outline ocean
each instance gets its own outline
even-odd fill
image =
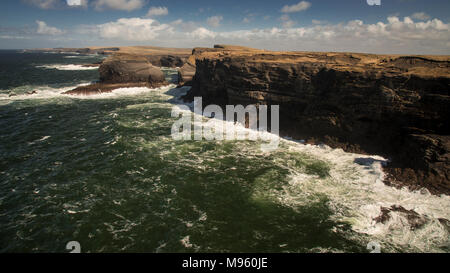
[[[82,252],[144,252],[148,253],[233,252],[291,253],[306,252],[369,252],[368,245],[378,244],[382,252],[450,252],[449,229],[438,219],[450,219],[450,196],[434,196],[425,190],[412,192],[406,189],[395,189],[384,184],[382,166],[388,160],[377,156],[358,155],[321,145],[304,145],[301,140],[282,138],[278,149],[270,152],[260,150],[260,141],[176,141],[171,138],[171,127],[177,119],[171,117],[172,108],[182,103],[179,99],[190,87],[176,88],[177,70],[168,68],[162,69],[171,85],[155,89],[141,88],[116,89],[111,93],[87,97],[67,96],[63,92],[98,80],[98,70],[81,65],[101,61],[104,56],[94,55],[43,53],[22,53],[18,51],[0,51],[0,252],[68,252],[66,246],[69,241],[79,241]],[[419,228],[413,228],[401,212],[392,212],[388,222],[378,223],[374,219],[381,214],[381,208],[397,205],[419,213],[427,222]],[[237,130],[248,130],[237,124]]]

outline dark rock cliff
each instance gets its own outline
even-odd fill
[[[413,188],[425,187],[435,193],[450,193],[450,144],[448,119],[450,115],[450,58],[442,56],[396,56],[342,53],[276,52],[237,48],[228,49],[224,46],[213,49],[194,49],[196,72],[192,82],[193,88],[185,99],[190,100],[195,96],[202,96],[205,104],[280,104],[280,124],[282,134],[316,143],[323,142],[333,147],[340,147],[347,151],[378,154],[388,157],[391,161],[386,168],[389,178],[386,183]]]

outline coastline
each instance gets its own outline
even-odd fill
[[[365,243],[358,244],[367,237],[384,243],[387,251],[446,251],[437,243],[430,245],[425,235],[433,232],[437,242],[446,242],[449,196],[433,194],[426,190],[397,189],[384,184],[386,158],[367,153],[351,153],[325,145],[317,138],[289,137],[271,135],[280,140],[279,150],[267,153],[261,150],[259,141],[225,142],[217,141],[177,142],[170,137],[170,129],[174,121],[170,113],[177,104],[194,105],[181,99],[191,87],[176,88],[176,68],[158,68],[142,58],[111,57],[99,71],[82,72],[96,77],[100,73],[105,81],[76,87],[77,95],[64,94],[68,89],[48,92],[44,89],[36,94],[11,98],[12,103],[1,109],[18,121],[7,123],[4,134],[14,156],[38,156],[41,160],[18,161],[4,173],[8,182],[12,173],[26,183],[9,183],[13,189],[24,196],[33,196],[33,206],[40,208],[48,203],[41,200],[50,200],[55,204],[65,204],[55,215],[75,221],[79,217],[87,217],[86,222],[71,222],[78,230],[95,224],[108,236],[114,229],[123,230],[114,215],[103,217],[104,211],[114,211],[140,226],[153,227],[153,221],[162,222],[170,221],[171,217],[163,219],[145,204],[152,202],[164,211],[167,207],[181,209],[176,225],[191,232],[181,236],[187,243],[181,246],[192,250],[192,246],[206,247],[209,240],[201,241],[195,236],[205,224],[223,227],[233,223],[247,227],[250,235],[256,221],[265,232],[285,234],[290,246],[280,247],[275,243],[273,250],[300,249],[304,244],[300,241],[288,241],[293,231],[309,237],[309,227],[318,227],[332,236],[329,244],[318,244],[326,251],[348,250],[351,244],[343,243],[342,247],[336,247],[335,242],[341,242],[340,234],[364,251]],[[36,69],[40,74],[78,75],[74,72]],[[208,235],[228,238],[227,229],[214,230],[207,228]],[[27,165],[31,163],[35,174],[39,174],[39,184],[35,184],[36,175],[28,176]],[[146,236],[136,229],[127,230],[120,235]],[[13,229],[20,229],[39,224],[39,213],[34,221]],[[415,237],[411,245],[404,245],[404,233]],[[160,79],[158,70],[164,70],[165,81],[173,83],[167,87]],[[169,239],[176,245],[181,235],[175,232]],[[217,222],[224,214],[231,218],[227,223]],[[277,219],[272,227],[267,227],[266,218]],[[108,198],[97,198],[92,204],[92,196],[107,194]],[[142,243],[130,244],[130,250],[142,247]],[[249,131],[247,127],[236,124],[236,130]],[[66,181],[71,190],[60,186],[59,181]],[[349,144],[345,150],[357,150],[358,146]],[[17,145],[23,145],[21,154],[14,152]],[[14,138],[17,134],[30,136],[26,139]],[[264,250],[263,241],[253,240],[263,243],[254,251]],[[155,246],[144,245],[148,250],[158,247],[162,242]],[[52,229],[58,230],[58,224],[51,222]],[[48,166],[49,171],[41,170],[39,166]],[[106,251],[95,246],[91,251]],[[207,127],[213,125],[216,120],[209,120]],[[150,217],[142,221],[142,212]],[[141,78],[148,80],[144,82],[133,81]],[[241,209],[237,215],[234,204]],[[127,209],[127,214],[115,210]],[[20,210],[8,214],[14,217]],[[159,88],[147,89],[154,86],[165,85]],[[107,209],[98,210],[97,204]],[[178,251],[166,246],[165,250]],[[392,227],[398,232],[391,234]],[[47,187],[48,183],[56,186]]]
[[[276,52],[236,46],[217,45],[213,48],[195,48],[189,57],[185,57],[186,49],[181,52],[182,59],[175,59],[176,50],[171,49],[161,54],[164,50],[159,47],[157,53],[145,50],[140,54],[137,46],[125,53],[115,52],[102,62],[99,68],[101,82],[66,92],[72,95],[87,95],[108,92],[117,87],[159,87],[166,84],[159,72],[158,64],[172,56],[168,67],[179,67],[179,85],[193,86],[183,100],[191,101],[194,96],[202,96],[206,103],[222,105],[231,104],[278,104],[282,106],[280,135],[304,140],[310,144],[326,144],[333,148],[341,148],[345,151],[363,154],[377,154],[391,160],[384,168],[386,175],[385,183],[396,188],[407,187],[413,191],[425,187],[433,194],[450,194],[449,168],[447,127],[441,123],[447,114],[446,106],[448,102],[445,87],[449,83],[450,60],[448,56],[413,56],[346,53]],[[412,83],[403,87],[408,93],[397,88],[404,80],[409,78]],[[431,140],[417,144],[415,139],[422,134]],[[316,105],[316,110],[304,113],[310,103]],[[439,95],[426,93],[444,87]],[[351,89],[351,93],[333,92],[343,88]],[[349,100],[364,104],[363,108],[357,104],[347,104]],[[437,101],[440,105],[431,109],[428,105]],[[395,125],[389,125],[389,118],[398,120]],[[408,148],[400,148],[401,144],[407,144]],[[444,141],[435,144],[435,138]],[[406,116],[399,120],[395,115]],[[424,88],[425,92],[413,90]],[[335,96],[343,96],[346,101]],[[364,96],[372,97],[368,101]],[[429,153],[436,154],[430,157]]]

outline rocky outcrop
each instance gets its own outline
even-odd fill
[[[196,52],[194,48],[192,55],[187,59],[185,64],[178,70],[178,80],[180,85],[192,86],[192,79],[194,78],[196,71]]]
[[[145,56],[148,61],[148,62],[155,66],[160,67],[168,67],[172,68],[181,67],[185,64],[189,56],[183,56],[185,55],[180,56],[168,55],[151,55],[149,56]]]
[[[450,118],[450,58],[446,56],[398,56],[344,53],[282,52],[275,52],[237,47],[218,46],[213,49],[196,49],[192,52],[196,62],[196,73],[192,83],[193,88],[185,99],[190,100],[195,96],[202,96],[205,104],[280,104],[280,126],[282,134],[300,139],[304,139],[311,143],[323,142],[333,147],[339,147],[348,151],[383,155],[392,160],[385,169],[390,175],[386,183],[398,186],[407,185],[412,188],[426,187],[433,193],[450,193],[449,116]]]
[[[84,86],[81,86],[69,91],[68,91],[63,94],[67,95],[82,96],[86,96],[97,95],[105,93],[109,93],[117,89],[123,88],[144,87],[151,88],[158,87],[154,85],[150,85],[149,83],[141,82],[143,83],[114,83],[110,84],[104,83],[96,83]]]
[[[192,85],[192,80],[195,75],[196,71],[196,66],[189,63],[187,63],[182,67],[180,68],[178,72],[178,76],[179,84],[188,86]]]
[[[143,56],[127,54],[117,54],[107,58],[99,67],[100,82],[86,86],[82,86],[64,93],[70,95],[92,95],[110,92],[115,89],[129,87],[142,87],[155,88],[167,84],[164,74],[159,67],[154,66]]]
[[[131,47],[108,48],[95,47],[83,49],[52,49],[61,52],[72,52],[85,53],[94,52],[108,54],[115,53],[106,59],[100,64],[89,64],[83,66],[90,67],[94,67],[99,66],[100,82],[87,86],[80,87],[65,93],[71,95],[89,95],[110,92],[116,88],[125,87],[141,87],[143,86],[151,88],[158,87],[167,84],[164,74],[160,68],[163,67],[182,67],[188,60],[191,55],[192,49],[174,48],[166,48],[147,46],[129,46]]]
[[[137,83],[141,82],[156,83],[160,83],[166,81],[163,72],[159,68],[152,65],[145,57],[135,55],[121,54],[119,55],[115,55],[106,59],[99,68],[100,77],[100,81],[104,83]]]
[[[381,214],[373,220],[377,223],[382,223],[384,224],[389,221],[392,217],[392,213],[396,213],[400,215],[405,218],[411,230],[421,229],[429,220],[427,217],[419,214],[413,210],[408,210],[401,206],[394,205],[389,208],[385,207],[381,207]],[[445,219],[440,220],[440,222],[444,225]]]

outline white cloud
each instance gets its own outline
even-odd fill
[[[27,3],[35,6],[42,9],[61,9],[67,7],[87,7],[88,1],[89,0],[21,0]]]
[[[422,21],[430,19],[430,16],[427,14],[423,12],[419,12],[412,14],[411,17],[418,20],[422,20]]]
[[[290,5],[285,5],[282,9],[281,11],[284,13],[291,13],[303,11],[308,9],[311,7],[311,3],[306,1],[302,1],[294,5],[288,6]]]
[[[216,27],[220,26],[220,24],[223,19],[223,17],[221,16],[214,16],[207,18],[207,24],[212,27]]]
[[[38,34],[47,35],[60,35],[65,33],[66,32],[55,27],[48,26],[44,21],[41,21],[37,20],[36,22],[38,26],[37,31]]]
[[[170,23],[172,25],[179,25],[183,23],[184,21],[182,19],[178,19]]]
[[[274,27],[270,28],[259,28],[248,30],[220,31],[214,31],[193,22],[174,21],[169,24],[162,24],[154,19],[126,18],[100,25],[83,27],[84,34],[94,34],[99,44],[125,44],[130,45],[138,43],[172,47],[192,47],[203,46],[210,47],[214,44],[233,44],[275,50],[330,51],[361,52],[395,54],[450,54],[450,25],[438,19],[423,21],[414,21],[411,17],[400,18],[392,15],[385,20],[371,24],[366,23],[360,20],[355,20],[337,24],[322,22],[302,27],[294,27],[287,25],[283,28]],[[290,21],[290,17],[286,14],[285,21]]]
[[[123,18],[114,22],[110,22],[105,24],[98,25],[96,30],[101,38],[111,39],[115,39],[133,41],[150,41],[154,40],[162,34],[168,35],[173,32],[173,26],[166,24],[161,24],[157,21],[153,19],[131,18]]]
[[[346,23],[336,24],[313,25],[308,27],[301,27],[295,28],[289,27],[281,29],[275,28],[230,31],[226,32],[215,32],[205,29],[193,31],[198,38],[205,39],[204,43],[228,43],[277,50],[335,51],[345,51],[379,53],[418,54],[450,54],[450,47],[448,42],[450,38],[450,24],[445,23],[438,19],[429,20],[425,22],[415,22],[407,16],[401,20],[397,17],[389,17],[386,22],[380,22],[373,24],[366,24],[360,20],[350,21]]]
[[[142,8],[145,4],[145,0],[96,0],[94,3],[95,8],[98,10],[110,9],[117,10],[131,11]]]
[[[312,24],[316,25],[325,24],[328,22],[314,19],[310,22],[312,22]]]
[[[292,20],[291,19],[289,15],[285,14],[280,17],[280,19],[282,22],[282,26],[285,28],[290,28],[294,26],[296,22]]]
[[[66,0],[67,5],[70,7],[87,7],[88,3],[88,0]]]
[[[202,28],[198,28],[190,33],[189,32],[189,36],[195,39],[203,39],[212,38],[212,39],[216,37],[217,35],[216,33],[205,28],[201,27]]]
[[[57,7],[60,5],[60,1],[58,0],[25,0],[25,2],[36,6],[42,9],[52,9]]]
[[[67,1],[67,5],[72,6],[80,6],[81,4],[81,0],[67,0],[66,3]]]
[[[31,37],[21,36],[4,35],[0,35],[0,39],[5,39],[18,40],[31,39]]]
[[[148,10],[147,15],[148,17],[159,16],[168,15],[169,13],[168,8],[166,7],[150,7],[149,12]]]

